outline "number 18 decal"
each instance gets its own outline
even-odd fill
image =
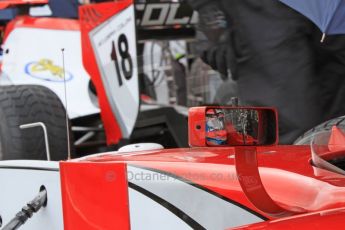
[[[129,80],[132,78],[133,74],[133,63],[132,58],[129,52],[129,47],[128,40],[125,34],[121,34],[118,39],[117,44],[113,40],[112,43],[112,50],[110,56],[114,63],[116,72],[118,79],[118,81],[120,88],[123,84],[123,76],[125,80]],[[116,50],[116,45],[117,45],[119,52],[121,58],[118,57],[117,48]],[[122,73],[121,72],[119,64],[121,61],[121,65]]]
[[[114,9],[114,15],[108,18],[102,23],[89,32],[89,36],[98,67],[101,82],[104,88],[106,98],[103,99],[110,105],[112,114],[116,119],[116,123],[120,127],[122,138],[129,138],[135,126],[140,106],[138,67],[137,54],[137,47],[136,30],[134,5],[133,0],[126,0],[114,3],[114,7],[119,9],[128,5],[120,11]],[[109,9],[104,9],[106,13]]]

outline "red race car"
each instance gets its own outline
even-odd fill
[[[39,212],[24,224],[25,229],[71,229],[266,229],[343,229],[345,213],[345,174],[344,170],[345,148],[345,134],[335,126],[331,131],[317,134],[310,145],[300,146],[277,146],[277,114],[274,109],[266,108],[222,107],[198,107],[190,109],[189,118],[189,138],[190,148],[182,149],[163,149],[161,145],[149,144],[139,144],[125,147],[116,152],[110,152],[62,162],[32,161],[0,161],[0,216],[5,230],[15,229],[24,223],[35,212]],[[241,126],[240,132],[253,137],[256,143],[244,140],[236,144],[229,143],[218,146],[210,146],[207,142],[207,121],[209,108],[223,111],[225,125]],[[34,198],[34,200],[20,210],[22,206]]]

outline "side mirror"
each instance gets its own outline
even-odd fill
[[[194,107],[189,110],[189,143],[191,147],[220,146],[258,146],[275,145],[278,141],[278,136],[277,113],[275,109],[271,108],[241,107],[218,107],[212,106],[210,107]]]

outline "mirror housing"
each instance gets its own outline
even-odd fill
[[[276,145],[278,142],[278,119],[276,109],[272,108],[250,107],[235,107],[213,106],[206,107],[194,107],[189,110],[189,145],[192,147],[206,147],[215,146],[219,147],[240,146],[265,146]]]

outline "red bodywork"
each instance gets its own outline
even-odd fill
[[[79,21],[71,19],[67,19],[45,18],[35,18],[28,16],[18,16],[7,24],[6,27],[4,35],[4,42],[8,36],[14,29],[19,28],[32,28],[43,29],[64,30],[68,31],[70,30],[77,31],[75,30],[80,30],[80,25]]]
[[[232,228],[232,230],[236,229],[237,230],[243,229],[250,230],[263,230],[261,229],[270,230],[293,229],[313,230],[318,229],[343,229],[343,223],[345,216],[345,208],[336,209],[323,211],[310,214],[306,214],[297,216],[270,221],[265,222],[237,228]]]
[[[273,146],[269,147],[241,147],[237,148],[229,147],[213,147],[151,151],[121,155],[109,153],[99,157],[91,157],[71,163],[60,163],[63,170],[69,164],[76,166],[70,168],[70,173],[77,172],[79,165],[90,163],[96,168],[106,165],[115,167],[120,164],[132,165],[171,174],[183,178],[190,183],[212,192],[250,210],[268,220],[276,220],[280,217],[290,215],[290,219],[282,220],[281,226],[285,226],[296,221],[300,226],[293,225],[294,228],[304,228],[304,226],[313,226],[317,222],[309,222],[308,219],[320,215],[323,211],[345,207],[345,176],[315,167],[310,163],[310,146]],[[257,157],[260,175],[265,190],[273,200],[267,200],[266,194],[262,195],[261,206],[255,206],[248,198],[248,191],[243,192],[239,179],[244,181],[249,188],[256,189],[256,193],[263,192],[257,187],[259,183],[256,176],[251,172],[252,178],[237,174],[235,164],[235,151],[243,155],[243,151],[253,151],[254,148],[257,152]],[[101,187],[103,182],[84,177],[82,178],[70,178],[68,183],[80,189],[84,186],[86,180],[95,187]],[[67,194],[71,194],[65,182],[67,174],[62,173],[62,180],[64,213],[66,214],[66,202],[73,202],[66,198]],[[109,212],[115,208],[115,204],[108,203],[102,206],[104,212]],[[101,220],[103,216],[103,212],[93,212],[91,218]],[[106,196],[110,191],[96,190],[94,196]],[[304,221],[302,217],[297,217],[302,213],[314,213]],[[261,226],[275,226],[278,222],[264,222]],[[276,215],[281,209],[287,211],[281,215]],[[115,225],[122,229],[126,229],[126,225]],[[89,209],[97,204],[89,202]],[[319,221],[326,224],[325,217]],[[73,210],[82,210],[75,206]],[[272,202],[277,206],[272,208]],[[332,224],[340,228],[341,225]],[[199,175],[196,179],[193,175]],[[271,210],[271,213],[264,212]],[[84,195],[80,192],[79,196]]]
[[[48,0],[2,0],[0,3],[0,9],[5,9],[11,7],[23,5],[38,5],[47,4],[48,2]]]
[[[121,229],[129,229],[129,210],[128,203],[127,180],[125,170],[127,164],[119,163],[115,163],[102,164],[102,167],[94,163],[84,163],[76,165],[68,162],[61,165],[61,183],[65,185],[62,188],[64,209],[63,215],[64,219],[64,229],[114,229],[114,226],[121,226]],[[115,196],[113,191],[116,191]]]
[[[229,147],[206,147],[205,136],[205,121],[200,110],[205,116],[205,108],[193,108],[191,115],[192,119],[189,125],[190,143],[196,148],[149,151],[131,154],[110,153],[97,157],[89,157],[84,159],[61,163],[61,180],[64,221],[65,229],[130,229],[130,218],[128,196],[128,183],[126,175],[128,164],[176,176],[207,191],[225,199],[256,214],[266,221],[262,223],[246,226],[246,228],[257,229],[267,228],[276,229],[299,228],[308,229],[316,227],[323,228],[343,228],[341,221],[344,217],[345,197],[345,176],[316,167],[311,164],[310,146]],[[101,80],[89,39],[85,39],[90,31],[113,15],[132,4],[131,0],[119,2],[116,8],[112,7],[114,3],[105,3],[94,6],[82,6],[80,12],[82,24],[76,20],[41,18],[18,17],[7,26],[5,37],[16,27],[26,27],[77,30],[81,29],[83,50],[84,54],[83,59],[85,67],[90,74],[97,89],[108,143],[116,143],[122,136],[116,119],[112,113]],[[1,1],[0,9],[8,7],[12,4],[26,1]],[[37,0],[38,3],[46,3],[46,1]],[[343,156],[343,151],[337,153]],[[214,218],[210,214],[208,218]]]
[[[92,81],[96,88],[99,102],[101,110],[101,114],[107,139],[107,144],[117,144],[122,137],[121,130],[115,116],[112,111],[101,77],[100,71],[98,67],[96,59],[89,37],[89,33],[98,26],[107,20],[128,7],[133,4],[133,0],[120,0],[114,6],[114,3],[106,3],[90,5],[85,5],[80,7],[79,10],[81,25],[82,40],[83,60],[84,65],[91,77]]]

